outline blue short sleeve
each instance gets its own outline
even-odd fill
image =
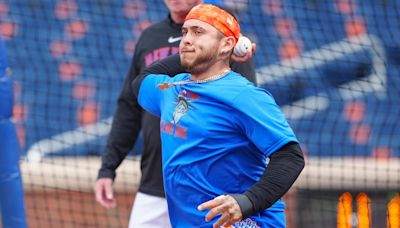
[[[267,156],[269,156],[287,143],[292,142],[298,142],[292,130],[286,120],[278,105],[276,103],[273,97],[266,90],[252,86],[248,86],[242,91],[238,97],[236,97],[233,104],[236,110],[235,121],[239,127],[254,145]]]
[[[139,91],[138,98],[138,102],[142,108],[156,116],[160,117],[161,113],[161,107],[163,96],[162,97],[163,90],[159,88],[159,84],[160,85],[166,82],[168,83],[170,79],[170,77],[166,75],[159,75],[153,74],[155,75],[150,75],[144,78],[144,79],[141,84]]]

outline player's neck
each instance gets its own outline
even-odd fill
[[[227,64],[217,63],[208,68],[208,69],[202,72],[198,72],[194,73],[191,74],[191,80],[200,81],[202,81],[215,78],[216,79],[220,77],[218,76],[222,76],[224,75],[230,71],[230,67]]]

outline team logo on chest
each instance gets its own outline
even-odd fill
[[[177,102],[174,102],[175,106],[175,110],[174,110],[171,122],[172,124],[177,125],[180,121],[182,117],[186,115],[188,111],[193,109],[193,108],[190,103],[200,98],[197,94],[185,90],[181,90],[178,95],[177,98]]]
[[[181,126],[178,125],[182,118],[187,114],[189,110],[193,110],[194,109],[191,105],[190,103],[200,98],[197,94],[185,90],[181,90],[178,95],[177,98],[177,102],[174,102],[175,108],[172,116],[172,120],[168,121],[162,120],[160,122],[160,128],[161,132],[168,135],[172,135],[176,138],[179,138],[185,140],[187,139],[187,134],[188,128]]]

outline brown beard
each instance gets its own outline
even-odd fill
[[[215,52],[214,54],[212,49],[211,48],[209,52],[203,52],[198,56],[194,59],[192,63],[185,61],[181,56],[181,64],[187,72],[194,74],[198,74],[203,72],[207,70],[209,66],[213,64],[216,60],[217,57]]]

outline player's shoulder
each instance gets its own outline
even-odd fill
[[[247,99],[260,100],[268,101],[273,102],[273,98],[270,92],[263,88],[261,88],[256,85],[252,82],[251,82],[242,75],[238,73],[234,72],[232,72],[230,85],[232,86],[231,90],[235,93],[232,97],[234,102],[246,102]]]
[[[207,87],[208,90],[213,90],[215,96],[229,103],[231,103],[235,101],[236,97],[241,96],[242,91],[246,91],[256,86],[240,74],[236,72],[232,71],[229,73],[224,77],[220,80],[218,80],[214,83],[210,84],[212,85],[211,87]]]
[[[229,87],[230,87],[236,91],[246,90],[250,89],[251,91],[251,88],[256,87],[256,86],[253,82],[249,81],[246,77],[234,71],[231,71],[228,76],[227,79],[227,80],[229,83]]]

